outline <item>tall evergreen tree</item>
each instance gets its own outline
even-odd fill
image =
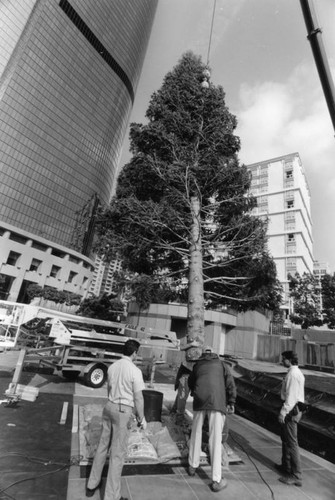
[[[102,212],[98,220],[98,251],[108,259],[117,254],[122,258],[125,268],[134,272],[157,276],[169,283],[174,290],[182,292],[186,285],[188,292],[188,340],[204,338],[204,305],[221,305],[244,309],[259,307],[275,308],[280,301],[280,290],[273,261],[266,251],[266,224],[250,214],[256,200],[248,194],[250,179],[246,167],[240,165],[237,155],[240,148],[240,139],[233,134],[238,122],[225,105],[225,94],[221,86],[211,84],[209,70],[196,55],[187,52],[173,70],[167,74],[160,89],[152,95],[146,114],[147,124],[131,124],[130,134],[132,158],[120,173],[116,193],[109,207]]]

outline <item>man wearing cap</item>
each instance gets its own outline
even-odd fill
[[[282,363],[284,367],[288,368],[287,374],[283,381],[281,391],[281,397],[283,404],[279,414],[278,420],[281,425],[282,453],[282,460],[280,464],[275,467],[284,474],[279,480],[288,485],[302,486],[302,478],[300,454],[299,450],[297,432],[297,425],[302,416],[299,405],[304,404],[304,388],[305,378],[298,366],[298,356],[292,351],[284,351],[282,354]]]
[[[176,424],[182,424],[183,422],[186,406],[186,404],[189,394],[188,378],[196,361],[202,355],[202,350],[200,342],[196,341],[192,341],[179,349],[184,353],[184,358],[178,370],[174,387],[177,392],[176,398],[170,413],[176,413]]]
[[[197,468],[199,467],[202,441],[202,429],[205,417],[207,416],[209,427],[209,449],[212,480],[211,487],[212,491],[217,492],[221,490],[227,486],[227,480],[222,477],[222,433],[226,417],[226,413],[233,413],[236,399],[236,388],[234,380],[229,368],[219,357],[210,346],[206,346],[203,350],[203,354],[195,364],[188,380],[189,387],[194,398],[193,403],[193,420],[189,451],[189,460],[188,475],[194,476]]]

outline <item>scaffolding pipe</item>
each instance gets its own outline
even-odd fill
[[[334,129],[335,131],[335,92],[334,85],[323,43],[322,36],[322,30],[317,25],[316,14],[312,0],[300,0],[300,2],[304,18],[307,31],[307,38],[310,42],[314,58],[321,83]]]

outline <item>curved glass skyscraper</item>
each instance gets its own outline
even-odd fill
[[[154,17],[157,0],[26,0],[22,2],[9,0],[0,3],[0,237],[6,244],[1,252],[0,289],[15,259],[7,262],[11,251],[24,258],[35,247],[45,248],[44,256],[58,254],[68,262],[73,258],[81,269],[76,271],[78,291],[85,293],[84,278],[80,271],[90,267],[89,254],[92,237],[92,217],[98,203],[108,203],[115,181],[120,150],[126,129]],[[11,298],[17,299],[20,281],[28,278],[13,272],[11,286],[2,287]],[[48,260],[35,253],[28,257],[42,262],[39,267],[45,277],[50,277],[49,268],[44,270],[43,264]],[[11,245],[10,241],[26,246],[23,250]],[[49,261],[50,266],[63,267],[60,262],[53,262]],[[12,293],[13,280],[16,280],[16,295]],[[26,272],[30,270],[29,260],[25,262]],[[64,284],[69,282],[65,278],[57,278]],[[28,282],[36,282],[29,276]]]

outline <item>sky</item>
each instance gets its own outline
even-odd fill
[[[164,76],[175,66],[186,51],[191,50],[210,66],[212,83],[223,87],[226,94],[226,103],[229,109],[237,118],[238,126],[235,132],[241,139],[240,161],[246,165],[293,153],[298,152],[305,170],[311,195],[311,209],[314,259],[329,264],[331,273],[335,271],[335,144],[334,131],[312,53],[299,0],[158,0],[158,7],[136,96],[130,122],[146,123],[145,113],[152,93],[161,87]],[[330,69],[335,82],[335,0],[314,0],[314,5]],[[122,151],[120,167],[130,159],[128,134]]]

